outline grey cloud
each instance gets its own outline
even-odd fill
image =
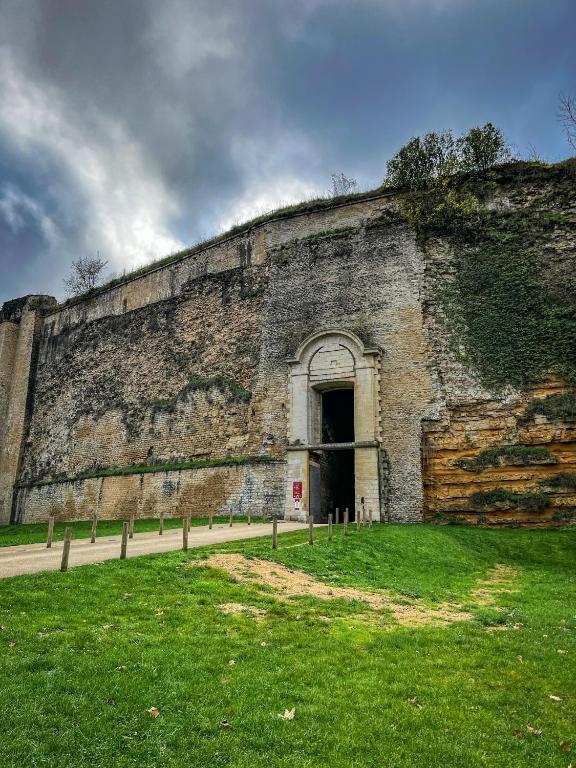
[[[326,191],[330,172],[341,170],[372,186],[383,176],[386,157],[415,132],[505,117],[511,103],[510,84],[490,73],[491,93],[474,91],[479,72],[490,71],[490,37],[484,46],[459,34],[465,24],[482,34],[483,15],[499,33],[502,52],[510,46],[509,59],[526,69],[526,83],[536,81],[543,57],[531,71],[521,58],[530,51],[529,21],[536,25],[537,3],[513,0],[507,5],[490,0],[271,0],[25,0],[0,0],[0,175],[0,248],[0,300],[31,291],[61,293],[61,279],[72,256],[99,250],[117,272],[135,266],[269,208]],[[560,30],[569,29],[570,0],[554,0]],[[573,61],[574,53],[556,36],[555,48]],[[539,102],[529,107],[525,121],[543,111]],[[11,268],[16,260],[25,261],[27,270]],[[541,80],[555,76],[552,63]],[[512,98],[523,99],[521,86]]]

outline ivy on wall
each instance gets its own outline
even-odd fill
[[[555,374],[569,383],[576,383],[576,292],[571,290],[559,291],[547,273],[544,252],[550,245],[549,234],[557,227],[572,228],[575,222],[568,216],[551,211],[551,201],[533,201],[524,208],[490,210],[483,203],[491,197],[495,184],[488,176],[483,180],[444,179],[425,191],[407,193],[403,203],[404,215],[415,228],[424,248],[431,237],[439,236],[449,240],[455,251],[455,268],[453,280],[439,289],[441,301],[450,331],[461,359],[478,374],[484,384],[497,391],[508,385],[524,390],[550,374]]]

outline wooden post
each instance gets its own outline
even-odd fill
[[[127,546],[129,531],[129,522],[123,522],[120,559],[126,559],[127,553]]]
[[[51,549],[52,545],[54,526],[54,516],[50,514],[48,521],[48,527],[47,540],[46,547]]]
[[[209,530],[211,530],[213,526],[213,516],[212,512],[209,512],[208,517],[209,522],[208,523]]]
[[[277,518],[274,514],[274,516],[272,520],[272,549],[277,549]]]
[[[190,524],[190,517],[186,515],[183,519],[183,550],[186,551],[188,550],[188,535]]]
[[[69,554],[72,535],[72,527],[66,527],[64,537],[64,543],[62,555],[61,565],[60,572],[66,572],[68,568]]]
[[[369,528],[371,528],[372,527],[373,519],[372,509],[369,509]]]
[[[348,508],[345,508],[344,513],[344,535],[347,536],[348,534],[349,514],[349,512]]]
[[[308,515],[308,541],[309,545],[313,545],[313,526],[314,520],[312,515]]]
[[[332,520],[332,516],[331,512],[328,516],[328,540],[331,541],[332,539],[333,533]]]
[[[164,512],[165,511],[161,510],[159,516],[159,535],[163,535],[164,521]]]
[[[98,514],[94,513],[92,521],[91,536],[91,540],[90,538],[91,543],[95,543],[96,538],[97,524],[98,520],[97,515]]]
[[[247,514],[247,524],[250,525],[251,525],[252,515],[252,513],[250,509]]]
[[[340,521],[339,509],[340,508],[336,507],[335,512],[335,524],[338,525]]]
[[[232,527],[233,523],[233,514],[234,513],[230,512],[229,519],[229,527]]]
[[[134,530],[134,525],[135,517],[134,512],[132,512],[130,517],[129,530],[129,538],[133,540]]]
[[[357,508],[355,516],[356,520],[356,530],[359,531],[360,529],[360,520],[361,512]]]

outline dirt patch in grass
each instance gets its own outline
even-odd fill
[[[228,615],[239,615],[243,614],[252,616],[256,618],[263,618],[266,612],[262,609],[253,606],[236,603],[228,603],[217,606],[224,613]]]
[[[399,604],[397,595],[386,589],[370,592],[351,587],[334,586],[320,581],[305,572],[290,569],[278,563],[257,559],[247,559],[243,555],[234,553],[215,553],[200,565],[224,570],[239,582],[259,586],[276,593],[281,599],[308,596],[323,600],[343,599],[365,603],[374,611],[387,611],[396,623],[407,626],[444,625],[459,621],[466,621],[472,619],[472,614],[451,603],[443,603],[433,608],[418,600],[404,600]],[[505,566],[496,566],[471,594],[471,602],[480,605],[492,605],[498,592],[509,591],[508,587],[516,573]]]
[[[511,588],[518,576],[517,571],[511,567],[497,563],[488,573],[486,579],[478,579],[476,582],[479,586],[471,592],[471,599],[478,605],[485,606],[494,604],[496,595],[504,593],[510,593],[516,591]]]

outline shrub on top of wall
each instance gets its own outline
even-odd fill
[[[470,506],[476,510],[483,510],[489,507],[500,505],[503,508],[511,508],[528,511],[541,512],[548,506],[549,498],[547,494],[539,492],[519,492],[511,491],[501,487],[488,491],[480,491],[472,494],[469,498]]]
[[[507,464],[519,465],[540,464],[556,464],[557,460],[546,447],[538,446],[512,445],[505,445],[483,450],[475,457],[468,459],[460,459],[454,463],[465,471],[480,472],[489,467],[495,467]]]

